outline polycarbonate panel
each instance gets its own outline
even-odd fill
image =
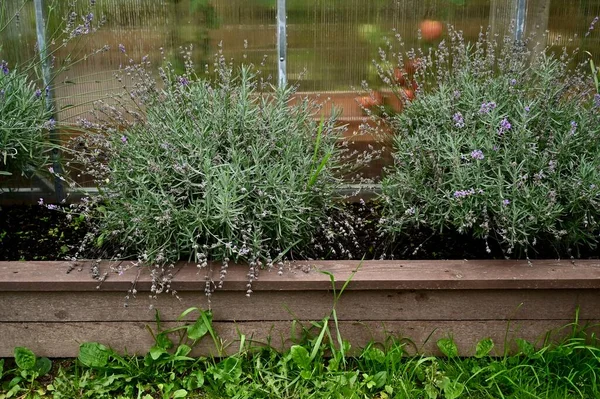
[[[262,65],[261,70],[265,77],[272,75],[276,80],[275,0],[254,1],[234,0],[96,0],[95,19],[105,18],[105,23],[93,34],[85,38],[85,48],[88,54],[106,45],[110,45],[110,50],[93,56],[62,74],[56,82],[56,93],[61,120],[73,121],[89,108],[92,101],[105,97],[109,93],[119,90],[121,85],[114,77],[114,72],[131,62],[139,62],[146,55],[155,67],[170,61],[178,72],[184,69],[182,54],[183,49],[193,45],[193,60],[199,72],[203,72],[206,65],[212,65],[216,55],[221,48],[227,60],[232,60],[237,64],[242,62]],[[59,61],[72,51],[72,45],[59,53]],[[61,8],[54,15],[65,15],[67,2],[62,2]],[[119,44],[124,46],[126,54],[119,51]]]
[[[580,48],[580,55],[585,57],[585,51],[589,51],[597,61],[600,55],[600,24],[595,24],[595,29],[589,30],[595,17],[600,16],[600,0],[582,0],[578,1],[568,0],[536,0],[528,7],[528,27],[533,28],[534,24],[544,25],[547,20],[548,42],[556,48],[566,47],[570,50]]]
[[[35,57],[36,34],[35,21],[35,15],[33,2],[22,0],[10,0],[6,1],[0,1],[0,40],[0,60],[6,60],[11,68],[18,64],[27,63]]]

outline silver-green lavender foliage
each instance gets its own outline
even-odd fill
[[[334,126],[334,116],[318,125],[314,105],[307,101],[290,102],[293,91],[290,87],[264,93],[259,90],[259,81],[248,66],[238,69],[221,64],[215,81],[198,78],[189,70],[179,77],[171,68],[160,69],[162,84],[149,83],[150,76],[137,67],[132,69],[145,83],[138,83],[130,94],[140,107],[133,122],[111,105],[105,105],[103,110],[112,122],[122,123],[123,129],[115,129],[104,123],[101,134],[89,132],[82,138],[88,153],[82,159],[89,173],[93,174],[102,195],[98,200],[101,204],[94,215],[101,231],[101,240],[112,240],[127,248],[146,264],[162,265],[181,259],[190,259],[204,267],[208,260],[248,260],[251,266],[273,263],[285,253],[309,242],[328,208],[334,205],[340,170],[344,164],[338,142],[343,129]]]
[[[26,74],[11,69],[7,62],[3,61],[0,65],[0,175],[18,174],[29,175],[49,165],[49,153],[51,146],[48,141],[48,130],[53,128],[54,122],[51,118],[51,113],[46,106],[43,93],[39,90]]]
[[[568,68],[574,63],[566,51],[556,57],[529,43],[515,43],[509,38],[500,46],[483,33],[476,44],[466,44],[458,33],[451,32],[449,41],[429,53],[409,54],[419,65],[415,78],[421,85],[415,100],[391,119],[394,133],[394,164],[383,181],[384,216],[381,228],[396,235],[421,227],[442,231],[453,230],[480,238],[497,240],[509,255],[515,248],[528,250],[541,238],[569,247],[582,244],[595,246],[598,238],[600,214],[600,109],[588,68]]]

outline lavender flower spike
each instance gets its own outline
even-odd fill
[[[483,160],[485,157],[482,151],[480,150],[473,150],[471,153],[471,157],[474,159],[479,160]]]

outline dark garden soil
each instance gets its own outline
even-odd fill
[[[381,235],[377,230],[377,225],[380,215],[377,208],[371,205],[349,204],[341,211],[332,212],[326,230],[319,232],[315,238],[315,245],[300,253],[296,251],[289,254],[293,259],[327,259],[334,260],[349,259],[403,259],[503,259],[506,255],[495,241],[491,239],[487,242],[491,252],[487,253],[485,241],[456,233],[441,234],[426,230],[418,230],[392,242],[391,238]],[[0,209],[0,261],[13,260],[63,260],[73,256],[77,251],[87,231],[86,225],[75,220],[69,221],[64,213],[41,206],[5,206]],[[528,256],[532,259],[545,259],[568,258],[599,259],[600,250],[591,248],[572,248],[570,252],[565,248],[558,248],[539,237],[537,246],[529,251]],[[512,258],[526,258],[524,252],[516,252],[508,256]],[[83,257],[96,258],[97,254],[83,254]]]
[[[34,205],[32,206],[1,206],[0,211],[0,261],[15,260],[62,260],[75,254],[86,232],[85,227],[80,223],[68,221],[65,214],[54,210],[50,210],[43,206]]]

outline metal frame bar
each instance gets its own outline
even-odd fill
[[[287,35],[286,12],[286,0],[277,0],[277,42],[278,64],[278,82],[280,87],[286,86],[287,82]]]
[[[50,66],[48,62],[47,44],[45,26],[44,10],[43,5],[43,0],[34,0],[36,26],[37,42],[40,58],[42,73],[42,78],[44,87],[46,107],[49,110],[55,111],[53,92],[50,87],[51,79],[51,73]],[[65,197],[65,192],[63,183],[58,177],[54,177],[54,191],[57,202],[61,202]],[[53,169],[57,173],[61,173],[61,167],[59,162],[60,156],[60,152],[57,147],[52,150]],[[60,138],[56,129],[50,129],[50,141],[53,143],[58,143]],[[53,111],[52,116],[56,121],[56,116]]]
[[[523,40],[523,36],[525,31],[525,26],[527,14],[527,0],[517,0],[515,5],[516,5],[515,29],[515,40],[519,42]]]

